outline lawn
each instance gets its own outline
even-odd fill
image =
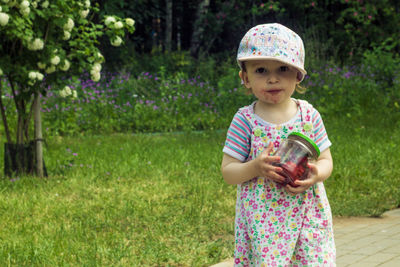
[[[0,181],[0,229],[0,266],[206,266],[233,256],[233,224],[236,188],[225,183],[220,174],[221,151],[225,136],[224,131],[155,134],[116,134],[104,136],[54,137],[49,140],[45,153],[46,164],[50,174],[48,178],[17,177],[5,178]],[[333,174],[325,183],[334,216],[378,216],[387,210],[398,207],[400,203],[400,174],[398,150],[400,130],[385,126],[376,127],[376,123],[364,124],[345,117],[333,119],[326,126],[333,145],[332,149],[335,165]]]

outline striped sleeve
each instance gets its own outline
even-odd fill
[[[322,152],[331,146],[331,142],[328,137],[322,118],[319,112],[314,108],[313,107],[312,118],[313,130],[314,140],[321,152]]]
[[[237,112],[234,117],[228,129],[227,135],[224,148],[223,147],[223,152],[243,162],[246,160],[250,152],[251,142],[251,128],[250,124],[241,112]]]

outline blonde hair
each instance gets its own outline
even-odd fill
[[[299,84],[297,84],[295,89],[297,93],[298,92],[300,94],[305,94],[307,90],[307,88]]]

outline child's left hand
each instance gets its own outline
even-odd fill
[[[312,186],[319,181],[318,176],[318,169],[317,165],[309,163],[308,162],[309,172],[308,176],[306,179],[302,180],[297,180],[293,183],[299,186],[297,187],[293,187],[288,184],[285,187],[285,189],[288,193],[293,194],[297,194],[305,192],[308,188]]]

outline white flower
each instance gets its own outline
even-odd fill
[[[30,12],[30,8],[29,7],[25,7],[27,8],[20,9],[20,13],[24,16],[28,16]]]
[[[0,76],[3,75],[3,71],[0,67]]]
[[[57,55],[52,58],[51,59],[51,63],[54,65],[58,65],[60,61],[59,55],[58,57]]]
[[[64,31],[63,41],[64,40],[69,40],[71,36],[71,33],[68,31]]]
[[[56,71],[56,69],[54,65],[49,66],[48,68],[46,68],[45,72],[48,74],[50,74]]]
[[[7,25],[9,20],[9,15],[5,13],[1,12],[0,13],[0,25],[3,26]]]
[[[68,71],[68,70],[70,67],[70,62],[66,59],[65,58],[64,65],[61,67],[59,68],[64,71]]]
[[[65,86],[59,93],[60,96],[64,98],[73,94],[71,88],[69,86]]]
[[[25,0],[21,2],[20,7],[21,9],[25,9],[29,7],[30,5],[29,1]]]
[[[46,64],[41,62],[38,62],[37,65],[39,68],[40,69],[45,69],[46,68]]]
[[[68,96],[72,94],[71,88],[69,86],[65,86],[64,89],[67,95]]]
[[[44,42],[41,39],[37,38],[35,39],[34,40],[34,41],[29,43],[28,45],[28,49],[34,51],[38,50],[42,50],[44,46]]]
[[[30,71],[28,75],[31,80],[35,80],[37,77],[36,72],[32,71],[31,72]]]
[[[42,73],[34,71],[30,71],[32,72],[29,72],[28,76],[31,80],[37,80],[42,81],[44,77],[44,75]],[[34,81],[30,83],[33,84],[34,84],[34,82]]]
[[[38,72],[36,72],[36,76],[37,80],[42,81],[44,77],[44,75],[42,73]]]
[[[20,3],[20,8],[23,9],[29,7],[30,5],[29,1],[25,0]]]
[[[114,24],[116,21],[114,17],[110,16],[109,16],[105,19],[105,23],[107,27],[108,26],[109,28],[110,24]]]
[[[86,0],[85,3],[85,7],[88,8],[92,5],[91,4],[89,0]]]
[[[96,82],[100,80],[101,76],[100,72],[91,72],[91,79]]]
[[[125,20],[127,25],[132,26],[130,27],[134,26],[135,22],[134,20],[130,18],[126,18]]]
[[[0,5],[0,13],[2,11],[2,7]]]
[[[32,2],[32,6],[35,8],[37,8],[38,4],[37,2]]]
[[[89,9],[85,10],[81,10],[80,13],[81,18],[83,18],[83,19],[87,17],[89,13]]]
[[[78,91],[74,90],[72,92],[72,96],[75,100],[77,97],[77,92]]]
[[[102,68],[101,64],[96,62],[93,66],[92,69],[93,70],[91,71],[100,72]]]
[[[103,55],[99,52],[97,54],[98,59],[99,57],[99,62],[103,62],[104,60],[104,59]]]
[[[122,41],[122,39],[118,36],[113,40],[111,42],[112,45],[117,47],[121,45]]]
[[[73,29],[74,25],[74,21],[70,18],[69,17],[66,24],[64,24],[63,28],[65,31],[69,31],[69,32]]]
[[[46,1],[42,3],[42,7],[46,9],[47,7],[48,9],[49,4],[49,3],[50,2]]]
[[[120,21],[114,23],[114,27],[115,29],[119,29],[123,28],[123,23]]]
[[[62,98],[65,98],[67,96],[65,90],[64,89],[60,91],[59,94]]]

